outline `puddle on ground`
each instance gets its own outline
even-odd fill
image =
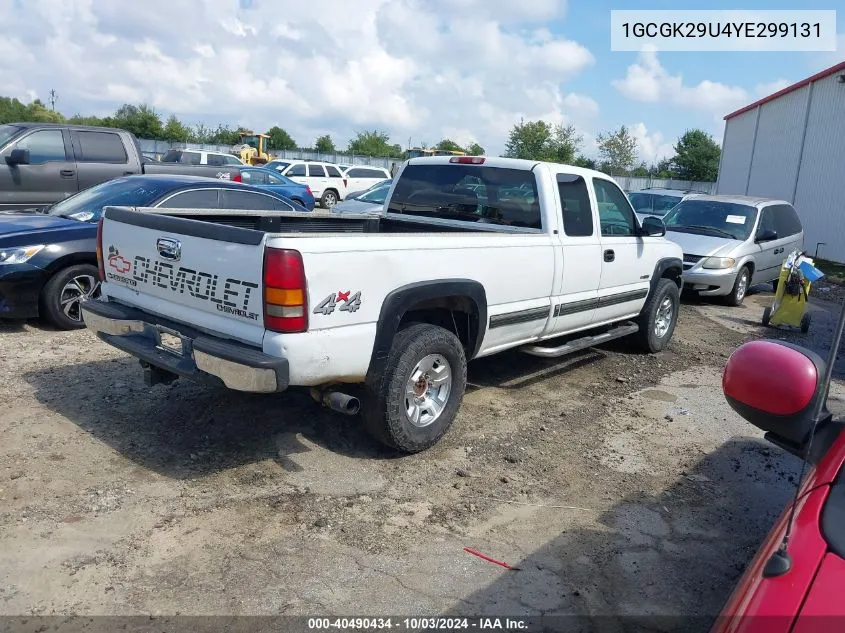
[[[663,402],[667,402],[671,403],[677,401],[677,396],[674,395],[666,391],[654,389],[649,389],[651,390],[646,390],[640,393],[642,396],[653,400],[658,400]]]

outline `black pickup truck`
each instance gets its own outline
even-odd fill
[[[197,166],[174,163],[156,163],[146,161],[142,155],[139,143],[131,133],[120,129],[60,124],[30,123],[9,123],[0,126],[0,211],[29,210],[42,209],[92,186],[121,176],[139,174],[181,174],[211,177],[237,181],[242,180],[238,166]]]

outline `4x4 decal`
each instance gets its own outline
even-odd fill
[[[336,309],[340,311],[353,312],[357,311],[361,305],[361,292],[357,290],[354,294],[350,291],[339,291],[330,295],[325,298],[313,309],[313,314],[331,315]]]

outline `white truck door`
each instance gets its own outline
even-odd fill
[[[601,275],[601,247],[597,223],[595,222],[587,184],[583,176],[567,173],[557,173],[555,176],[559,200],[560,226],[559,237],[562,256],[562,267],[561,276],[553,297],[553,311],[554,319],[551,330],[557,335],[592,325],[597,304]]]
[[[643,305],[649,289],[655,263],[652,249],[647,248],[643,237],[638,235],[638,223],[633,209],[624,193],[613,181],[601,178],[591,178],[599,216],[601,251],[601,276],[598,295],[598,303],[594,318],[597,323],[636,315]]]

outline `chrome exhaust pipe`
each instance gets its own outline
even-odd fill
[[[324,406],[339,413],[352,416],[357,414],[360,409],[360,402],[358,398],[332,389],[318,390],[320,389],[312,389],[311,394],[313,398]]]

